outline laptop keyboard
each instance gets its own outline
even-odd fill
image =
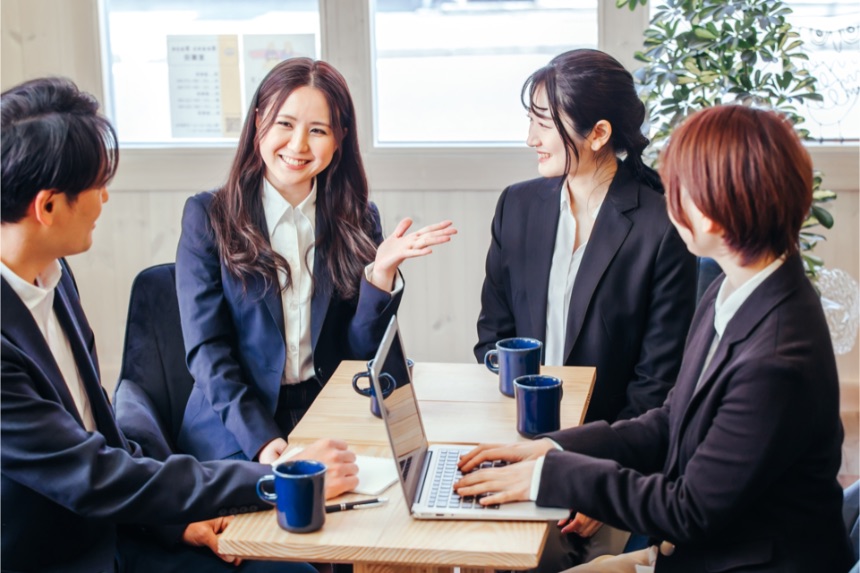
[[[479,496],[469,496],[461,497],[453,491],[453,484],[460,479],[463,475],[457,466],[460,456],[461,450],[457,449],[447,449],[434,452],[439,455],[437,470],[432,483],[428,506],[436,508],[497,509],[501,506],[497,504],[484,506],[479,503],[480,499],[490,494],[483,494]],[[505,466],[507,461],[483,462],[478,469]]]

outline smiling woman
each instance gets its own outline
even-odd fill
[[[259,85],[250,105],[227,183],[218,190],[191,197],[186,204],[176,262],[177,288],[188,364],[195,381],[179,437],[180,448],[202,459],[243,458],[271,462],[286,448],[286,439],[342,359],[370,359],[400,301],[403,284],[397,273],[402,260],[429,254],[433,246],[449,241],[455,231],[448,220],[407,234],[411,219],[404,219],[384,241],[378,211],[368,199],[368,186],[359,150],[354,106],[343,76],[329,64],[305,58],[291,58],[275,66]]]
[[[267,110],[262,114],[258,108],[256,121],[258,129],[261,123],[261,115],[276,113],[274,122],[260,140],[260,154],[266,166],[265,177],[286,200],[295,206],[309,195],[314,178],[330,164],[337,147],[331,124],[331,115],[324,94],[316,88],[304,86],[295,90],[287,99],[279,110]]]

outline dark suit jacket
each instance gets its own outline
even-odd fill
[[[714,301],[723,278],[718,278],[704,296],[693,322],[677,383],[664,405],[635,419],[609,424],[598,422],[548,435],[569,451],[546,455],[537,502],[541,505],[571,507],[604,522],[675,543],[677,547],[672,557],[659,556],[656,571],[685,573],[731,571],[796,573],[847,571],[851,564],[847,536],[841,517],[842,491],[836,479],[840,464],[843,433],[840,420],[838,379],[830,337],[818,296],[804,274],[799,255],[791,256],[749,296],[728,324],[698,391],[693,393],[713,337]]]
[[[66,268],[55,292],[54,309],[70,343],[93,413],[98,431],[86,432],[67,386],[47,344],[28,309],[4,279],[2,285],[2,397],[0,401],[0,478],[2,485],[2,570],[84,572],[114,570],[116,524],[131,523],[147,525],[180,524],[258,508],[254,482],[269,470],[265,466],[246,462],[201,463],[189,456],[173,456],[164,463],[139,456],[139,449],[122,436],[100,382],[93,334],[84,315],[72,277]]]
[[[586,421],[630,418],[662,404],[678,373],[685,336],[695,307],[696,263],[668,219],[664,198],[659,192],[633,179],[626,168],[620,165],[594,224],[573,289],[564,346],[565,365],[596,366],[597,375],[591,400],[586,413]],[[492,226],[492,238],[487,259],[475,356],[480,361],[499,339],[516,336],[546,339],[547,292],[558,223],[563,178],[541,178],[510,186],[500,196]]]
[[[240,281],[222,266],[208,212],[214,194],[207,192],[189,198],[185,207],[176,264],[176,281],[182,327],[189,369],[195,381],[179,437],[179,448],[199,459],[220,459],[241,450],[252,460],[263,445],[282,434],[274,420],[286,358],[285,329],[281,295],[276,286],[266,289],[262,280],[255,279],[245,293]],[[373,356],[391,317],[398,308],[402,292],[394,296],[373,286],[362,276],[359,296],[352,300],[343,300],[334,295],[324,263],[324,255],[317,249],[313,269],[314,283],[311,310],[311,331],[314,365],[319,381],[326,382],[343,359],[367,359]],[[375,231],[373,238],[377,245],[383,240],[378,212],[372,203],[370,209]],[[263,220],[261,225],[264,236],[269,236]],[[322,216],[318,208],[317,221]]]

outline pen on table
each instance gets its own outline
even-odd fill
[[[388,502],[388,498],[374,498],[365,500],[328,505],[325,508],[326,513],[330,513],[355,509],[362,509],[376,507],[384,504]]]

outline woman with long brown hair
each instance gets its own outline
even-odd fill
[[[390,317],[396,312],[403,289],[397,266],[405,259],[430,254],[432,246],[449,241],[454,230],[449,220],[406,234],[412,220],[404,218],[389,238],[383,239],[379,214],[368,198],[368,187],[359,149],[354,106],[344,77],[328,63],[295,57],[278,64],[261,82],[248,112],[228,180],[222,188],[190,197],[185,207],[176,264],[177,287],[188,366],[195,380],[179,436],[179,448],[201,459],[242,458],[271,462],[286,448],[286,438],[342,359],[368,359],[374,352]]]

